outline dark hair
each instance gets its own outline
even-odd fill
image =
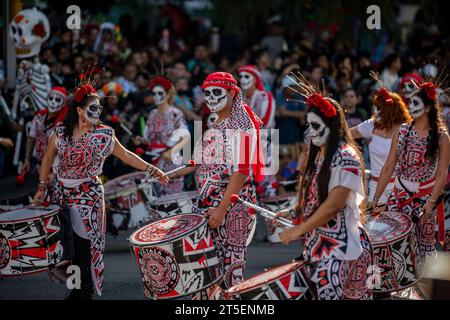
[[[64,137],[70,139],[72,137],[75,126],[78,125],[79,117],[77,111],[77,107],[82,107],[86,106],[89,101],[94,98],[98,98],[100,97],[96,94],[89,94],[91,95],[86,95],[80,103],[75,102],[72,97],[69,103],[69,106],[68,111],[63,123],[64,123]]]
[[[430,106],[430,110],[428,113],[428,118],[430,126],[430,132],[428,138],[427,146],[427,150],[425,156],[431,159],[435,157],[439,148],[439,129],[443,128],[445,127],[439,108],[438,101],[429,99],[424,90],[422,88],[416,95],[421,98],[425,106]]]
[[[312,108],[310,112],[313,112],[321,118],[330,130],[325,156],[318,177],[319,204],[322,204],[326,199],[328,195],[328,188],[331,175],[331,163],[335,154],[339,147],[341,141],[354,148],[360,159],[362,168],[363,182],[365,184],[365,169],[362,155],[357,146],[351,134],[346,122],[344,112],[341,106],[335,100],[328,98],[328,99],[337,110],[337,116],[330,118],[325,117],[323,113],[316,108]],[[320,149],[320,148],[310,143],[309,148],[309,154],[304,173],[301,179],[296,211],[301,214],[304,198],[311,183],[316,169],[316,157]]]
[[[390,53],[385,59],[383,63],[384,68],[389,68],[399,57],[400,56],[395,53]]]

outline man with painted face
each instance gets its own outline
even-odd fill
[[[135,154],[124,148],[115,136],[113,129],[100,123],[100,115],[102,111],[98,94],[91,83],[85,82],[77,87],[70,105],[64,122],[58,123],[49,139],[48,147],[42,161],[39,176],[38,190],[34,198],[34,204],[42,204],[47,188],[50,168],[56,156],[58,160],[55,166],[56,179],[53,192],[54,197],[53,201],[62,208],[61,214],[70,216],[69,220],[73,231],[73,239],[65,239],[73,243],[74,254],[70,255],[68,250],[65,250],[64,262],[70,262],[79,267],[81,272],[81,288],[71,290],[68,299],[90,299],[94,291],[100,296],[102,292],[104,264],[103,257],[105,246],[106,219],[105,215],[104,188],[99,178],[105,159],[112,154],[127,164],[139,170],[148,172],[150,176],[158,178],[162,183],[167,183],[169,179],[162,171],[141,159]]]
[[[57,86],[52,88],[47,97],[47,108],[37,112],[31,122],[27,131],[28,135],[26,144],[24,165],[22,170],[37,173],[41,161],[47,149],[48,139],[53,129],[58,123],[63,121],[67,112],[67,108],[66,104],[67,100],[67,90],[63,87]]]
[[[387,210],[394,212],[401,212],[413,218],[418,218],[417,228],[418,242],[420,246],[422,257],[434,257],[436,253],[435,244],[435,221],[437,213],[439,226],[438,239],[443,242],[444,238],[443,215],[443,205],[436,203],[443,190],[446,180],[450,156],[450,147],[449,136],[438,107],[436,86],[431,82],[425,82],[420,85],[408,99],[409,112],[414,121],[402,124],[393,139],[389,155],[383,167],[371,206],[375,208],[392,175],[396,175],[395,186],[388,201]],[[438,209],[434,208],[438,205]]]
[[[351,135],[345,120],[344,112],[336,101],[322,96],[308,83],[301,82],[298,78],[298,89],[307,99],[307,119],[310,142],[308,159],[300,185],[296,210],[300,223],[280,234],[281,241],[286,244],[303,237],[305,242],[303,256],[309,266],[315,299],[322,300],[361,299],[372,299],[372,292],[367,286],[369,274],[368,269],[372,263],[372,247],[366,231],[360,221],[362,213],[360,206],[365,197],[364,184],[364,166],[363,159]],[[290,210],[283,210],[276,215],[291,218]]]
[[[400,125],[404,123],[410,122],[411,118],[409,115],[407,107],[400,96],[398,94],[389,92],[386,88],[382,87],[375,95],[373,99],[373,116],[369,119],[351,129],[351,133],[355,139],[363,139],[370,141],[368,145],[370,159],[371,171],[369,186],[369,192],[367,200],[370,204],[372,201],[382,168],[387,159],[391,147],[392,139],[398,132]],[[394,186],[394,179],[392,176],[383,194],[380,198],[380,205],[385,205],[390,194]]]
[[[194,203],[193,211],[206,215],[223,269],[223,280],[222,287],[229,288],[242,280],[246,262],[246,248],[252,238],[256,220],[254,215],[249,214],[247,209],[242,204],[231,204],[230,198],[232,194],[239,194],[242,199],[256,203],[256,194],[251,180],[262,181],[262,170],[261,151],[259,141],[259,131],[261,122],[248,105],[244,104],[237,82],[231,74],[223,72],[216,72],[209,75],[204,81],[202,87],[207,105],[210,111],[217,114],[217,118],[204,134],[201,146],[194,150],[195,160],[200,164],[197,168],[197,178],[199,190],[198,196]],[[203,293],[202,298],[211,296]]]
[[[182,111],[172,105],[175,92],[174,86],[170,80],[162,76],[154,77],[150,82],[150,88],[156,108],[149,112],[143,136],[143,140],[148,146],[149,151],[158,153],[161,155],[151,162],[156,165],[164,171],[170,171],[182,165],[182,159],[173,151],[189,142],[190,136],[185,118]],[[163,187],[162,194],[172,194],[182,192],[184,183],[184,177],[178,177],[173,179],[171,183]],[[172,136],[176,130],[184,130],[183,140],[173,140]]]

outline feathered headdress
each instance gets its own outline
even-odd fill
[[[421,91],[423,90],[425,94],[428,98],[429,99],[433,101],[437,98],[438,92],[437,94],[437,89],[439,88],[444,92],[448,91],[450,88],[442,89],[441,87],[445,82],[447,79],[448,75],[449,74],[444,71],[446,71],[446,67],[445,64],[438,76],[433,80],[432,78],[428,78],[426,82],[420,83],[416,83],[412,78],[411,81],[415,87],[415,91],[413,91],[412,96],[417,94]]]
[[[292,72],[287,76],[291,81],[293,81],[297,88],[295,88],[289,85],[287,87],[304,97],[306,100],[308,112],[313,107],[318,109],[325,117],[330,118],[336,117],[337,113],[336,109],[331,102],[324,97],[325,93],[321,93],[319,89],[317,88],[306,79],[304,75],[299,72],[296,73]]]
[[[105,71],[105,68],[100,68],[95,64],[93,67],[89,66],[85,72],[84,69],[79,76],[79,80],[74,89],[71,93],[75,102],[79,103],[83,100],[86,95],[94,94],[97,93],[95,86],[98,81],[101,77]]]

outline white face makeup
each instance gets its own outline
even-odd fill
[[[211,112],[215,113],[216,112],[221,110],[226,106],[227,100],[227,92],[224,88],[216,86],[211,86],[206,88],[205,87],[204,94],[206,103]]]
[[[408,99],[408,106],[409,112],[412,118],[418,118],[424,114],[425,110],[425,106],[421,98],[417,96],[414,96]]]
[[[104,108],[100,105],[99,105],[97,101],[92,101],[87,107],[86,105],[84,116],[86,120],[92,124],[97,124],[100,120],[100,116],[103,109]]]
[[[208,128],[211,128],[217,120],[218,119],[218,115],[216,113],[212,113],[208,116],[207,123]]]
[[[243,90],[247,90],[254,84],[255,80],[254,76],[251,74],[247,72],[244,71],[239,73],[240,79],[240,85]]]
[[[153,99],[156,106],[158,106],[164,103],[166,99],[166,93],[163,87],[159,86],[155,86],[152,91]]]
[[[330,132],[330,130],[319,116],[312,112],[307,113],[308,132],[307,130],[308,137],[311,139],[312,144],[319,147],[323,145],[327,142]]]
[[[64,96],[58,92],[56,91],[50,91],[48,95],[47,101],[48,105],[48,110],[53,113],[58,112],[63,107],[65,100]]]
[[[406,82],[405,82],[402,89],[402,93],[404,97],[409,98],[413,92],[414,92],[416,88],[412,82],[410,81]]]

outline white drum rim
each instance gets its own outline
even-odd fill
[[[55,205],[51,205],[47,207],[26,206],[28,207],[26,207],[10,211],[5,211],[7,212],[0,213],[0,224],[5,224],[18,223],[28,221],[38,220],[42,218],[46,218],[50,216],[54,215],[58,213],[60,207]],[[1,217],[6,214],[10,214],[19,211],[27,210],[28,209],[48,209],[49,211],[39,216],[30,217],[25,219],[11,220],[2,220]]]
[[[269,203],[272,202],[281,201],[290,200],[290,198],[295,198],[298,196],[294,193],[290,193],[286,194],[277,196],[266,197],[262,198],[259,200],[260,202],[265,204],[269,202]]]
[[[390,214],[401,215],[412,221],[411,222],[410,226],[406,232],[405,233],[387,241],[381,241],[377,242],[373,239],[370,236],[369,230],[370,229],[366,228],[366,223],[364,226],[365,229],[370,240],[371,240],[372,246],[378,246],[392,243],[397,241],[401,239],[412,232],[414,227],[414,224],[409,216],[405,214],[398,212],[388,211],[384,211],[379,214],[380,215]]]
[[[109,184],[115,183],[119,181],[124,178],[130,178],[142,175],[146,176],[146,173],[141,171],[135,171],[137,172],[133,172],[123,175],[119,176],[113,179],[106,182],[103,186],[105,190],[105,196],[108,195],[112,195],[118,193],[124,192],[126,190],[121,190],[108,192],[106,189],[107,189]]]
[[[258,273],[235,285],[225,291],[225,293],[233,296],[246,293],[262,286],[262,285],[272,283],[289,274],[298,270],[302,267],[306,265],[306,261],[292,261],[294,262],[273,267],[265,271]],[[264,274],[270,272],[274,270],[283,267],[287,266],[291,266],[292,270],[288,273],[283,274],[273,278],[270,281],[248,287],[244,289],[238,290],[237,287],[241,285],[245,282],[247,282]]]
[[[198,191],[184,191],[186,192],[181,192],[177,194],[173,194],[162,196],[155,197],[155,199],[150,205],[150,206],[157,205],[171,204],[176,202],[179,201],[183,201],[194,200],[196,195],[198,195]],[[169,199],[173,201],[174,202],[161,202],[167,199]],[[187,197],[189,195],[194,195],[194,198],[190,197]],[[186,198],[182,198],[183,195],[187,195]],[[177,195],[181,196],[180,197],[176,198]]]
[[[144,226],[133,232],[129,238],[127,239],[129,243],[135,247],[152,247],[157,246],[163,244],[169,244],[186,237],[188,235],[189,235],[197,230],[202,226],[208,222],[204,216],[205,215],[194,213],[185,213],[181,214],[178,214],[152,222]],[[200,216],[203,220],[196,228],[189,231],[185,233],[183,233],[169,240],[162,240],[158,242],[146,243],[138,242],[134,240],[133,240],[138,232],[147,227],[153,223],[156,223],[162,220],[166,219],[170,219],[174,218],[178,216],[185,216],[188,215],[195,215]]]

